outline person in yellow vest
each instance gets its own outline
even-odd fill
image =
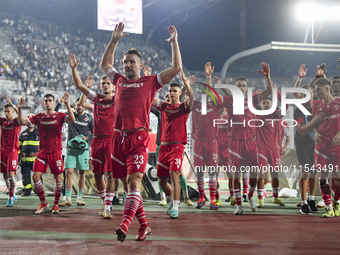
[[[21,133],[19,137],[19,142],[20,148],[19,155],[21,159],[21,165],[22,183],[23,181],[22,190],[22,196],[30,196],[32,190],[31,177],[31,173],[33,166],[35,155],[38,150],[39,146],[39,136],[38,129],[33,124],[32,126],[28,125],[26,130]]]

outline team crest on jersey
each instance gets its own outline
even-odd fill
[[[56,163],[58,168],[61,169],[59,168],[63,165],[62,164],[61,160],[57,160]]]
[[[89,119],[87,118],[83,119],[87,122]]]

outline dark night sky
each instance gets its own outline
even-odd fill
[[[184,24],[177,27],[181,34],[180,41],[184,65],[189,66],[189,69],[196,70],[202,70],[203,66],[207,61],[211,61],[215,65],[217,70],[220,71],[224,62],[230,57],[240,51],[240,6],[239,1],[226,0],[217,5],[205,15],[195,17]],[[266,44],[272,41],[303,42],[308,23],[299,19],[295,8],[297,3],[302,1],[292,0],[247,0],[247,8],[246,27],[247,33],[247,49]],[[340,21],[338,22],[325,22],[318,38],[317,43],[340,43]],[[321,24],[318,21],[316,25]]]
[[[220,71],[224,62],[230,57],[240,51],[240,0],[224,0],[205,11],[197,15],[188,12],[188,17],[185,22],[177,24],[175,19],[171,23],[177,27],[179,34],[179,40],[184,66],[191,70],[202,70],[205,63],[210,60],[216,67],[216,71]],[[274,41],[303,42],[307,25],[306,21],[301,21],[297,16],[296,5],[304,0],[247,0],[246,11],[247,48],[256,47]],[[11,13],[19,13],[69,26],[91,29],[96,30],[97,0],[10,0],[0,0],[0,10]],[[148,13],[148,16],[144,15],[144,19],[154,20],[155,24],[171,11],[179,11],[181,1],[188,3],[196,1],[194,0],[158,0],[156,4],[150,6],[144,13]],[[325,22],[316,43],[340,43],[340,21],[338,22]],[[169,36],[165,27],[171,24],[166,21],[160,31],[161,38],[165,39]],[[151,28],[144,23],[144,36],[130,35],[137,38],[146,38]],[[340,1],[325,1],[317,1],[328,6],[335,2],[340,6]],[[143,5],[156,0],[144,0]],[[163,45],[170,53],[170,45]],[[316,25],[321,24],[317,21]],[[109,34],[111,32],[102,32]],[[162,8],[161,12],[158,8]]]

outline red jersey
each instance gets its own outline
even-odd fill
[[[156,139],[157,135],[156,134],[151,132],[150,134],[149,132],[149,136],[150,138],[148,147],[149,153],[155,153],[156,151]]]
[[[112,136],[114,131],[114,107],[115,95],[112,95],[112,97],[108,99],[105,99],[102,95],[90,90],[90,91],[87,96],[92,102],[93,100],[93,110],[94,120],[93,135],[96,136]]]
[[[8,122],[6,118],[0,117],[1,135],[1,150],[4,151],[11,151],[14,149],[19,150],[19,136],[21,129],[21,127],[18,122],[17,118],[12,119],[14,120],[9,121]]]
[[[30,124],[31,125],[35,124],[37,126],[39,134],[39,151],[46,153],[51,153],[62,149],[62,127],[66,120],[67,114],[60,112],[55,112],[49,115],[45,113],[37,113],[39,114],[29,116],[27,119]]]
[[[106,74],[108,78],[115,87],[116,89],[114,113],[114,121],[115,129],[138,129],[143,127],[147,130],[149,130],[149,117],[154,97],[156,93],[164,84],[161,83],[160,74],[142,77],[136,81],[130,81],[124,76],[117,72],[116,68],[111,68]]]
[[[228,143],[229,133],[228,123],[225,124],[217,125],[217,137],[218,147],[228,147]],[[228,114],[225,115],[220,117],[220,119],[228,120],[229,122]]]
[[[227,110],[229,117],[229,121],[230,133],[232,138],[238,140],[245,140],[254,139],[255,137],[256,132],[255,127],[250,127],[252,126],[248,125],[248,121],[254,119],[254,114],[250,111],[248,107],[247,98],[244,100],[244,115],[234,115],[233,112],[233,97],[227,96],[223,96],[222,99],[222,103],[223,105]],[[259,95],[255,93],[252,97],[254,108],[259,102]],[[256,124],[252,123],[250,124],[253,126]],[[236,123],[241,123],[239,124],[234,124]]]
[[[187,107],[185,102],[182,102],[176,105],[173,105],[162,100],[158,100],[157,108],[161,111],[161,129],[160,142],[180,142],[186,145],[187,141],[187,135],[186,124],[190,111]]]
[[[210,140],[216,137],[216,128],[214,128],[214,119],[218,119],[220,118],[219,114],[218,109],[214,104],[212,101],[208,101],[207,104],[207,114],[202,116],[201,111],[201,102],[194,100],[193,106],[192,109],[192,138],[196,140]]]
[[[281,149],[282,147],[282,143],[284,131],[284,127],[281,123],[283,119],[274,119],[270,118],[267,116],[256,116],[256,118],[260,119],[264,122],[263,126],[259,127],[257,127],[257,140],[258,148],[269,149]],[[260,125],[259,121],[256,125]],[[265,119],[272,119],[267,121]]]
[[[325,119],[319,123],[319,125],[318,130],[321,136],[321,142],[317,145],[324,148],[334,147],[332,145],[332,140],[336,134],[340,131],[340,98],[337,98],[328,104],[327,104],[323,102],[316,107],[316,110],[317,111],[313,112],[313,119],[315,115],[319,113],[324,112],[325,116]]]

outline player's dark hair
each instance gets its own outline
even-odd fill
[[[101,81],[102,80],[108,79],[106,75],[105,75],[101,77]]]
[[[126,51],[124,55],[131,54],[137,55],[140,59],[142,62],[142,56],[139,51],[134,48],[129,49],[131,50]]]
[[[166,93],[164,97],[165,98],[169,97],[169,93]]]
[[[331,79],[333,80],[336,79],[340,79],[340,76],[335,76]]]
[[[331,83],[328,79],[324,78],[320,78],[314,82],[315,87],[316,85],[323,86],[331,86]]]
[[[7,103],[8,104],[5,104],[3,108],[8,108],[9,107],[14,109],[13,106]]]
[[[263,100],[268,100],[272,101],[272,98],[268,96],[269,97],[267,97]]]
[[[44,98],[51,97],[53,98],[53,101],[55,101],[55,99],[53,95],[51,94],[46,94],[45,93]]]
[[[76,100],[76,104],[77,103],[80,101],[80,97],[79,96]]]
[[[246,82],[248,85],[248,81],[246,77],[242,76],[238,76],[235,81],[235,83],[240,80],[241,81],[246,81]]]
[[[300,87],[304,89],[308,89],[312,90],[312,88],[308,85],[305,85],[303,86]]]
[[[182,89],[181,85],[179,83],[175,82],[172,83],[168,86],[173,87],[178,87],[178,88]]]

